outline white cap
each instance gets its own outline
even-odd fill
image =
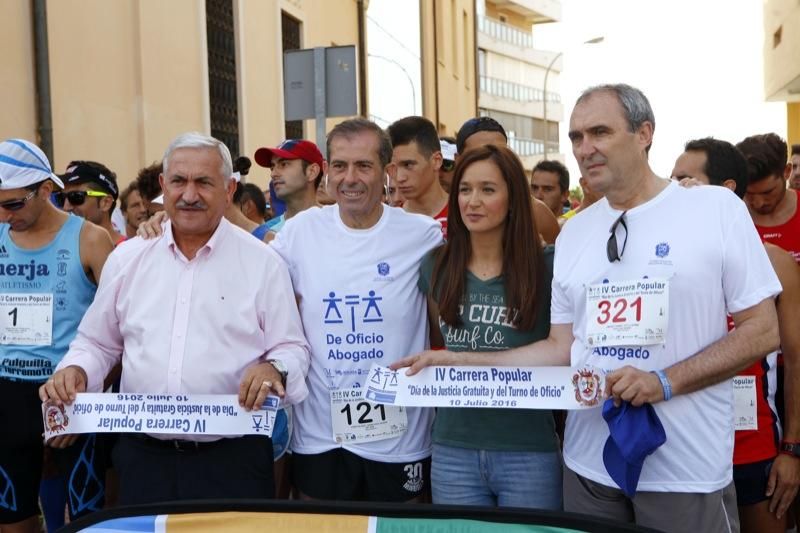
[[[28,141],[20,139],[9,139],[0,143],[0,190],[6,190],[22,188],[39,183],[48,179],[56,183],[60,188],[64,187],[63,182],[55,175],[45,154],[35,145]]]
[[[455,161],[457,146],[445,140],[440,139],[441,152],[444,160]]]

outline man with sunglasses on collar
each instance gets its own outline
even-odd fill
[[[66,172],[59,176],[64,184],[64,191],[54,193],[56,204],[65,211],[76,214],[105,229],[117,246],[127,238],[118,232],[114,227],[111,219],[119,194],[115,173],[100,163],[92,161],[71,161],[68,166]]]
[[[62,187],[62,180],[52,173],[49,162],[40,149],[28,141],[11,139],[0,143],[0,426],[4,429],[0,442],[0,530],[12,532],[38,531],[38,495],[43,455],[41,402],[37,389],[49,378],[66,352],[84,313],[93,300],[101,270],[114,245],[105,230],[58,209],[49,201],[53,189]],[[57,448],[65,443],[62,439],[50,443]]]
[[[732,471],[734,404],[732,376],[779,347],[779,337],[774,298],[782,289],[743,203],[735,195],[721,187],[683,188],[655,174],[647,161],[656,121],[645,94],[626,84],[591,87],[578,98],[570,120],[569,132],[574,156],[591,189],[606,196],[566,223],[557,241],[552,288],[550,333],[548,339],[500,354],[430,352],[410,357],[395,366],[412,365],[411,373],[429,365],[512,365],[516,366],[587,365],[606,371],[605,390],[614,401],[600,409],[570,411],[564,439],[564,510],[617,520],[665,531],[739,531]],[[621,441],[619,429],[641,442],[653,437],[647,426],[630,421],[641,413],[653,412],[667,439],[645,460],[632,449],[623,468],[613,460],[613,450]],[[622,413],[619,426],[604,419],[613,417],[616,405]],[[728,333],[725,313],[730,313],[737,328]],[[616,476],[622,469],[635,478]]]

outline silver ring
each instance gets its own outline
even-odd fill
[[[263,381],[262,384],[262,386],[266,386],[268,388],[272,388],[272,382],[270,381]]]

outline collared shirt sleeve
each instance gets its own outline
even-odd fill
[[[288,372],[284,404],[300,403],[308,394],[306,382],[310,361],[310,351],[304,332],[292,284],[287,267],[278,254],[270,250],[271,262],[267,279],[262,294],[263,309],[261,318],[264,328],[265,359],[279,360],[285,364]]]
[[[116,310],[116,304],[120,281],[119,273],[120,269],[119,254],[112,252],[105,263],[95,297],[85,314],[78,328],[77,335],[70,345],[69,350],[55,370],[59,370],[74,365],[84,369],[88,379],[87,392],[102,392],[104,380],[114,365],[120,361],[123,348],[123,342]]]

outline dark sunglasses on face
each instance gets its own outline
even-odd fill
[[[443,169],[441,170],[448,172],[453,170],[454,168],[455,162],[453,161],[447,160],[443,160],[441,168]]]
[[[79,206],[85,203],[86,197],[105,197],[110,195],[106,193],[97,191],[72,191],[70,192],[58,192],[53,195],[55,203],[59,207],[63,207],[65,203],[65,199],[69,201],[72,206]]]
[[[38,189],[29,192],[24,198],[12,200],[7,201],[0,203],[0,208],[9,211],[17,211],[23,208],[27,202],[33,198],[36,194]]]
[[[624,218],[627,211],[625,211],[615,220],[610,229],[610,236],[607,242],[607,257],[610,262],[620,261],[624,253],[628,235],[628,229]],[[625,231],[625,236],[623,242],[621,252],[619,248],[616,233],[618,226],[622,226]]]

